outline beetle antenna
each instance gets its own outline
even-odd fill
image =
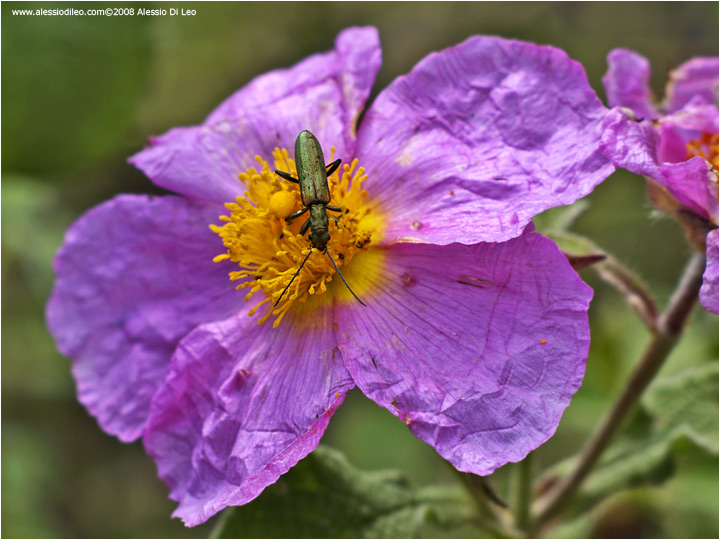
[[[310,250],[300,266],[291,280],[282,292],[280,297],[278,299],[272,307],[276,307],[294,280],[298,275],[300,271],[305,264],[309,257],[312,252],[313,248],[311,246]]]
[[[361,305],[367,307],[367,305],[363,303],[353,291],[348,284],[339,269],[329,252],[326,246],[325,248],[325,252],[330,259],[335,269],[340,276],[343,282],[351,293]]]

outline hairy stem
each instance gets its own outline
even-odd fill
[[[533,507],[533,518],[537,528],[561,509],[585,478],[604,450],[642,393],[650,383],[681,336],[685,322],[695,302],[702,284],[702,276],[705,266],[704,254],[697,253],[691,259],[665,311],[658,319],[654,327],[654,334],[640,361],[608,415],[582,449],[574,470],[567,476],[559,480]]]
[[[626,298],[630,306],[640,318],[650,332],[655,333],[658,320],[658,314],[653,297],[639,278],[631,271],[613,257],[609,258],[593,267],[601,278],[621,292]]]
[[[526,531],[530,524],[530,505],[532,494],[532,484],[533,454],[531,453],[523,460],[515,465],[513,472],[515,476],[514,481],[514,519],[515,527],[522,531]]]

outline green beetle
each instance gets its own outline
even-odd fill
[[[294,219],[309,211],[310,215],[300,229],[300,234],[303,235],[310,229],[309,237],[312,247],[295,274],[274,305],[278,304],[308,259],[314,248],[325,252],[345,285],[355,298],[364,306],[366,306],[355,294],[347,283],[332,257],[327,249],[327,244],[330,239],[329,222],[327,211],[341,212],[342,208],[329,205],[330,199],[327,176],[335,172],[341,163],[339,158],[326,166],[321,146],[316,138],[309,130],[304,130],[297,137],[295,143],[295,161],[298,175],[297,179],[285,172],[276,170],[276,174],[288,181],[299,184],[301,193],[301,198],[304,208],[286,217],[286,222]],[[332,216],[337,222],[339,218]]]

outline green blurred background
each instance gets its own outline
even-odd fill
[[[237,3],[90,4],[2,2],[2,537],[207,537],[213,523],[191,530],[169,517],[174,507],[140,443],[126,445],[103,433],[75,400],[69,361],[58,354],[45,327],[43,310],[53,283],[51,260],[66,227],[87,209],[121,192],[162,192],[125,162],[149,137],[175,126],[199,123],[219,102],[258,74],[293,64],[311,53],[329,50],[338,31],[353,25],[375,25],[380,31],[384,61],[372,96],[430,52],[452,45],[474,34],[490,34],[559,46],[585,66],[591,84],[601,97],[606,54],[615,47],[628,47],[648,56],[653,67],[652,88],[661,96],[668,71],[692,56],[718,54],[718,3],[544,3],[403,2]],[[592,206],[578,220],[574,229],[589,236],[640,274],[664,304],[690,253],[681,230],[670,220],[651,215],[642,178],[618,171],[588,198]],[[604,537],[718,537],[718,461],[692,448],[676,461],[676,475],[662,487],[636,489],[614,497],[597,510],[582,534]],[[535,453],[537,469],[566,457],[578,448],[619,388],[649,338],[617,292],[600,282],[590,269],[581,274],[597,291],[591,309],[593,340],[585,383],[564,417],[555,437]],[[419,483],[453,481],[452,471],[430,447],[412,437],[404,425],[355,391],[333,419],[323,443],[343,451],[360,468],[400,467]],[[687,336],[663,370],[666,375],[686,366],[717,360],[719,320],[696,307]],[[126,17],[37,17],[12,15],[12,9],[109,7],[196,9],[196,16]],[[494,475],[499,490],[506,490],[506,470]]]

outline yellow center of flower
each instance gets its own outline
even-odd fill
[[[686,148],[688,154],[688,158],[698,156],[703,158],[711,164],[715,171],[718,171],[719,167],[719,134],[703,133],[701,137],[687,143]]]
[[[307,233],[300,235],[300,229],[309,217],[309,212],[290,220],[285,219],[291,214],[303,209],[299,186],[279,177],[273,170],[285,171],[297,179],[296,165],[286,150],[276,149],[273,155],[275,163],[273,169],[258,155],[260,170],[253,167],[238,176],[247,191],[225,207],[232,213],[220,216],[223,226],[209,225],[221,237],[227,252],[215,257],[216,262],[229,259],[241,268],[230,273],[231,281],[242,281],[236,289],[248,289],[245,301],[261,290],[265,295],[250,311],[251,316],[264,304],[267,310],[260,320],[259,325],[275,315],[273,326],[277,327],[291,308],[303,312],[337,298],[342,302],[357,302],[339,278],[327,254],[315,248],[295,279],[295,275],[311,248]],[[367,177],[356,159],[328,177],[331,206],[341,207],[342,213],[328,210],[330,239],[327,248],[349,285],[360,298],[371,293],[373,279],[380,271],[381,255],[364,252],[381,240],[384,223],[383,217],[362,188],[362,183]],[[361,269],[354,271],[350,263],[354,257],[363,261]],[[282,293],[292,280],[290,288]]]

